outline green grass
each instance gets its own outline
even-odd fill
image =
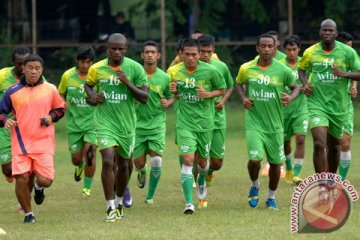
[[[7,232],[6,236],[0,234],[0,239],[151,239],[328,239],[360,239],[360,233],[358,229],[360,218],[360,209],[358,201],[354,203],[352,215],[346,224],[338,231],[328,234],[290,234],[290,199],[293,189],[282,180],[279,186],[277,194],[277,200],[281,210],[277,212],[270,211],[264,207],[267,190],[268,178],[261,177],[262,184],[259,207],[251,210],[247,203],[247,196],[250,183],[246,169],[247,163],[246,146],[244,138],[244,117],[243,110],[238,107],[230,107],[228,111],[227,149],[225,162],[221,171],[217,172],[213,184],[208,190],[208,196],[209,204],[207,209],[197,209],[194,215],[186,216],[182,213],[184,206],[184,201],[179,179],[179,167],[176,147],[174,143],[173,126],[174,119],[171,111],[169,112],[167,142],[163,165],[163,174],[156,193],[154,205],[145,205],[144,200],[146,191],[137,187],[134,172],[130,185],[134,200],[132,209],[125,209],[125,218],[119,222],[112,224],[104,223],[106,206],[103,194],[100,177],[101,159],[97,160],[98,167],[90,198],[84,198],[81,193],[82,183],[76,183],[73,179],[73,167],[70,162],[64,127],[65,120],[57,124],[56,178],[52,186],[46,190],[46,198],[42,206],[32,205],[37,218],[36,224],[23,225],[23,215],[15,213],[17,203],[14,191],[14,184],[7,184],[2,176],[0,180],[0,227]],[[359,133],[360,125],[358,120],[355,126],[355,134],[352,144],[353,163],[350,170],[349,179],[356,188],[360,186],[359,170],[360,140]],[[311,137],[307,135],[306,152],[306,158],[303,170],[303,177],[313,173],[313,169],[311,157],[312,151],[312,144]],[[355,115],[359,120],[359,114]]]

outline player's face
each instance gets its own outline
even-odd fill
[[[108,43],[107,52],[110,62],[110,64],[118,65],[122,63],[126,52],[127,50],[126,42],[124,41],[119,40],[115,40],[113,41]]]
[[[352,47],[353,43],[351,39],[350,41],[345,42],[345,44],[351,47]]]
[[[20,74],[18,73],[22,73],[23,69],[23,64],[24,60],[29,54],[22,55],[18,54],[15,54],[15,56],[13,62],[15,69],[15,73]]]
[[[145,47],[142,53],[141,54],[142,59],[144,59],[144,63],[147,64],[152,65],[157,63],[157,62],[160,58],[160,54],[157,50],[155,46],[145,46]]]
[[[256,46],[256,49],[261,59],[266,61],[272,59],[274,54],[276,50],[274,42],[275,41],[271,38],[268,37],[264,37],[260,39],[258,46]]]
[[[90,67],[93,63],[93,61],[91,59],[87,58],[85,59],[78,59],[77,61],[78,69],[80,74],[85,75],[87,74]]]
[[[279,47],[281,43],[277,36],[278,35],[271,35],[275,40],[275,46],[277,50],[278,48]]]
[[[195,46],[188,46],[183,48],[183,60],[185,65],[187,69],[193,69],[197,67],[200,58],[199,49]]]
[[[285,54],[286,54],[288,59],[292,61],[295,61],[297,59],[300,49],[297,45],[298,44],[287,44],[285,48]]]
[[[212,54],[214,53],[214,48],[211,44],[210,46],[200,46],[200,60],[205,62],[208,63],[210,62]]]
[[[329,23],[325,23],[320,29],[320,34],[319,32],[320,37],[323,42],[328,44],[333,43],[336,39],[337,35],[337,31],[335,26],[333,24]]]
[[[39,79],[42,74],[43,70],[43,68],[40,62],[36,61],[31,61],[26,63],[23,68],[23,72],[25,76],[26,82],[29,84],[35,84]]]

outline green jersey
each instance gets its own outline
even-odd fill
[[[344,71],[355,71],[360,70],[360,61],[358,55],[354,49],[340,42],[335,41],[335,48],[330,52],[325,52],[322,48],[321,42],[317,43],[305,50],[304,54],[298,65],[298,68],[305,70],[310,73],[309,79],[309,83],[313,88],[313,92],[308,98],[308,106],[309,110],[318,110],[335,115],[340,115],[347,114],[349,111],[348,105],[349,101],[348,90],[349,79],[338,77],[332,74],[332,65],[334,64]]]
[[[184,63],[175,71],[167,71],[172,81],[177,81],[177,87],[179,96],[176,123],[177,128],[197,132],[203,132],[212,131],[214,128],[214,119],[215,111],[213,98],[202,99],[198,97],[196,89],[200,87],[204,88],[207,91],[211,91],[219,89],[223,89],[226,87],[223,78],[217,70],[212,66],[206,63],[199,61],[198,67],[192,72],[187,71]]]
[[[290,117],[294,118],[298,116],[303,114],[308,113],[306,96],[301,92],[299,92],[299,94],[289,105],[284,107],[284,118],[287,119]],[[299,56],[295,65],[290,65],[285,58],[279,61],[282,63],[286,66],[290,68],[293,75],[298,86],[302,88],[302,83],[299,78],[298,73],[298,63],[300,59],[300,57]],[[286,91],[286,93],[290,94],[291,90],[287,87],[285,87]]]
[[[279,50],[278,51],[277,49],[276,54],[274,58],[275,59],[279,61],[280,61],[286,58],[287,57],[286,54],[285,54]]]
[[[225,81],[226,87],[226,89],[232,88],[234,84],[234,81],[229,70],[227,66],[224,62],[211,59],[210,64],[216,68],[223,77]],[[215,109],[215,129],[225,129],[226,127],[226,116],[225,107],[221,110],[219,110]],[[216,105],[216,101],[220,100],[224,97],[221,96],[216,98],[215,99],[215,103]]]
[[[110,66],[107,58],[96,63],[90,67],[86,81],[90,86],[97,86],[99,92],[104,92],[105,102],[97,105],[95,113],[95,122],[97,131],[101,131],[103,129],[124,137],[131,137],[135,135],[135,125],[136,121],[135,104],[135,100],[129,88],[118,79],[116,72],[118,70],[125,72],[129,81],[138,87],[147,85],[147,81],[146,74],[142,66],[138,63],[130,59],[125,57],[121,66],[115,69]]]
[[[165,131],[166,127],[166,120],[165,109],[161,105],[160,101],[162,97],[168,98],[172,97],[169,88],[170,77],[165,72],[158,68],[157,68],[155,73],[147,79],[149,87],[149,95],[148,102],[145,104],[137,103],[136,106],[137,124],[136,122],[136,134],[145,134],[149,135]]]
[[[95,107],[90,105],[86,103],[86,94],[84,90],[84,85],[86,78],[80,76],[76,67],[73,67],[65,72],[62,76],[58,89],[60,94],[65,97],[66,102],[68,102],[69,106],[66,112],[66,127],[69,132],[82,132],[94,129],[94,123]]]
[[[281,93],[285,91],[286,86],[291,87],[295,82],[294,77],[289,69],[278,61],[273,58],[271,65],[264,69],[258,66],[258,58],[244,64],[240,67],[238,75],[236,78],[237,83],[242,84],[246,84],[246,96],[253,100],[253,105],[251,110],[245,110],[246,126],[246,130],[256,130],[265,133],[279,133],[283,132],[283,106],[281,102]]]

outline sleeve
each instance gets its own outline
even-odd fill
[[[243,64],[239,69],[239,70],[238,74],[236,78],[236,82],[239,84],[245,84],[247,83],[246,74],[246,69],[247,69],[245,64]]]
[[[52,108],[49,113],[51,115],[53,123],[58,121],[63,117],[65,112],[64,101],[61,97],[57,90],[53,91],[53,97]]]
[[[95,86],[98,85],[97,72],[95,67],[91,66],[88,72],[86,80],[86,83],[91,86]]]
[[[167,84],[165,85],[164,94],[164,95],[167,99],[175,97],[174,96],[170,91],[169,85],[170,79],[170,78],[167,74],[166,79],[167,81],[166,82]]]
[[[310,59],[311,51],[308,47],[308,49],[306,49],[304,53],[302,58],[299,60],[298,65],[298,69],[304,70],[308,70],[310,67]]]
[[[349,70],[352,71],[359,71],[360,69],[360,61],[359,56],[356,51],[352,48],[350,48],[349,59],[348,57],[349,65]]]
[[[147,86],[148,84],[148,83],[145,70],[143,68],[140,64],[135,65],[137,66],[135,70],[136,75],[135,76],[134,80],[134,84],[136,87]]]
[[[0,127],[4,127],[5,125],[6,120],[7,122],[8,117],[7,115],[11,112],[12,106],[12,104],[10,96],[8,92],[5,92],[4,96],[3,94],[3,97],[0,102]]]
[[[228,89],[233,87],[234,83],[234,81],[232,76],[227,66],[225,66],[224,74],[223,74],[226,84],[226,88]]]
[[[60,83],[58,87],[58,91],[61,95],[66,96],[67,88],[67,78],[66,73],[64,73],[61,78]]]
[[[224,78],[217,70],[213,69],[213,74],[211,75],[213,75],[212,79],[213,89],[216,90],[221,89],[225,89],[226,87],[225,79]]]

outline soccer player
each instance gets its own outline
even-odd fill
[[[82,192],[84,196],[90,196],[91,192],[91,187],[96,167],[96,151],[97,145],[94,121],[95,107],[86,103],[86,96],[84,90],[84,85],[88,71],[95,58],[95,51],[90,47],[83,47],[77,50],[76,59],[77,66],[66,71],[62,76],[58,90],[62,97],[65,99],[67,111],[66,116],[67,118],[66,125],[68,132],[68,143],[72,161],[75,166],[74,180],[78,182],[82,179],[82,174],[85,167],[85,177]]]
[[[206,35],[201,35],[198,39],[200,46],[200,60],[214,66],[223,77],[226,84],[226,88],[224,96],[220,96],[216,98],[214,103],[215,111],[215,122],[211,144],[210,155],[210,164],[209,169],[206,176],[206,183],[209,187],[214,176],[214,171],[219,170],[222,166],[225,153],[226,125],[226,119],[225,104],[231,95],[233,90],[234,81],[228,68],[224,62],[218,61],[211,59],[212,54],[214,53],[215,47],[214,40],[212,36]],[[207,206],[206,198],[199,202],[199,208]],[[200,179],[198,180],[201,182],[204,180]]]
[[[174,60],[171,63],[169,67],[171,67],[178,64],[179,63],[183,61],[182,58],[182,43],[184,39],[181,39],[177,41],[175,47],[176,52],[176,56]]]
[[[178,146],[182,162],[180,179],[185,197],[185,205],[184,214],[190,214],[194,213],[194,203],[192,197],[192,187],[194,179],[192,171],[195,155],[197,152],[199,173],[204,178],[209,168],[209,162],[208,160],[213,129],[214,129],[214,98],[224,94],[225,83],[222,77],[214,67],[210,65],[200,61],[199,46],[197,40],[191,39],[186,39],[183,43],[183,60],[184,60],[177,72],[168,72],[170,75],[170,91],[178,95],[179,106],[178,106],[176,122]],[[198,182],[198,199],[206,199],[206,184],[204,179],[204,183]]]
[[[283,130],[283,105],[287,105],[298,95],[299,89],[289,68],[288,68],[273,58],[274,51],[276,51],[276,43],[274,38],[268,34],[258,36],[256,48],[259,56],[253,60],[244,64],[240,67],[236,82],[242,87],[246,86],[246,93],[239,91],[245,108],[246,125],[246,137],[249,161],[248,162],[248,171],[252,183],[248,197],[249,207],[257,207],[259,199],[259,191],[260,183],[258,178],[261,165],[261,161],[266,153],[267,159],[270,165],[269,174],[269,188],[266,205],[270,209],[279,210],[275,200],[275,196],[280,176],[280,169],[282,164],[285,159],[283,144],[284,139]],[[286,85],[291,89],[291,95],[284,93]]]
[[[0,100],[1,100],[7,89],[12,85],[18,82],[21,76],[22,76],[23,66],[24,59],[30,54],[30,49],[25,47],[18,47],[13,50],[12,55],[12,60],[13,66],[4,68],[0,70]],[[2,168],[2,172],[9,183],[13,182],[11,166],[11,145],[10,134],[8,130],[0,127],[0,164]],[[11,112],[8,117],[11,118]]]
[[[146,103],[148,98],[147,81],[146,74],[141,65],[125,56],[127,49],[127,41],[124,35],[119,33],[115,33],[109,36],[107,47],[107,52],[108,58],[101,60],[90,67],[87,77],[85,86],[85,90],[88,96],[88,101],[92,104],[97,104],[95,115],[95,122],[98,145],[102,158],[102,171],[101,175],[103,188],[107,206],[106,222],[115,222],[123,217],[123,204],[127,204],[131,207],[132,199],[123,199],[132,170],[132,157],[134,146],[136,116],[134,102],[136,100],[142,103]],[[115,200],[113,193],[115,186],[116,187]]]
[[[276,49],[274,57],[274,59],[279,60],[286,58],[286,54],[285,54],[278,49],[281,44],[280,36],[279,32],[274,30],[271,30],[266,33],[270,35],[275,39],[276,45]]]
[[[360,63],[358,54],[350,47],[340,42],[336,41],[337,31],[336,23],[332,19],[327,19],[321,22],[319,34],[321,41],[306,49],[298,65],[299,76],[303,84],[304,91],[308,98],[308,106],[310,121],[310,126],[313,138],[314,146],[313,158],[314,168],[316,173],[327,172],[336,173],[338,168],[340,153],[340,149],[344,123],[349,112],[348,88],[350,79],[359,79],[360,75]],[[320,186],[320,197],[326,193],[326,186]],[[309,70],[309,75],[306,74]]]
[[[285,163],[286,167],[286,176],[285,178],[288,183],[292,183],[297,185],[303,180],[299,177],[303,163],[305,152],[305,139],[308,128],[308,113],[306,97],[303,93],[299,93],[299,95],[288,105],[284,107],[284,130],[285,134],[284,145],[284,150],[286,159]],[[300,40],[298,36],[292,36],[284,40],[284,45],[286,56],[287,57],[279,61],[290,68],[298,86],[302,86],[298,76],[298,66],[300,46]],[[294,154],[294,169],[293,167],[291,155],[291,139],[294,134],[295,136],[296,147]],[[287,88],[287,93],[289,93],[289,89]]]
[[[160,58],[159,48],[156,42],[152,41],[145,41],[141,57],[144,61],[144,68],[147,75],[149,90],[149,98],[147,104],[136,104],[136,111],[137,117],[134,156],[134,162],[135,168],[138,173],[137,178],[139,188],[145,188],[146,176],[146,155],[150,155],[150,161],[151,167],[148,191],[145,200],[146,203],[153,203],[154,194],[161,176],[162,161],[162,157],[165,145],[166,119],[165,110],[174,102],[174,98],[170,92],[169,87],[170,78],[167,74],[157,67],[157,63]]]
[[[55,86],[49,83],[42,78],[43,66],[43,61],[41,57],[37,55],[29,55],[24,60],[23,73],[25,75],[20,77],[20,82],[10,87],[5,93],[0,103],[0,127],[4,127],[10,130],[11,138],[12,162],[12,174],[16,181],[15,190],[17,198],[25,213],[24,223],[35,223],[35,218],[31,206],[31,194],[30,189],[34,186],[35,192],[34,199],[36,204],[41,205],[45,198],[44,187],[49,187],[52,183],[54,179],[54,154],[55,138],[54,123],[63,117],[64,113],[64,103]],[[8,117],[10,111],[13,115],[13,119]]]
[[[353,133],[353,116],[354,110],[352,102],[351,97],[355,98],[357,95],[357,81],[351,81],[349,88],[348,102],[348,106],[350,110],[345,122],[343,126],[343,136],[341,140],[340,160],[339,167],[339,174],[342,178],[343,182],[345,180],[349,170],[351,162],[351,151],[350,146]],[[340,32],[337,37],[339,41],[351,47],[352,47],[352,42],[353,38],[350,33],[344,32]]]

